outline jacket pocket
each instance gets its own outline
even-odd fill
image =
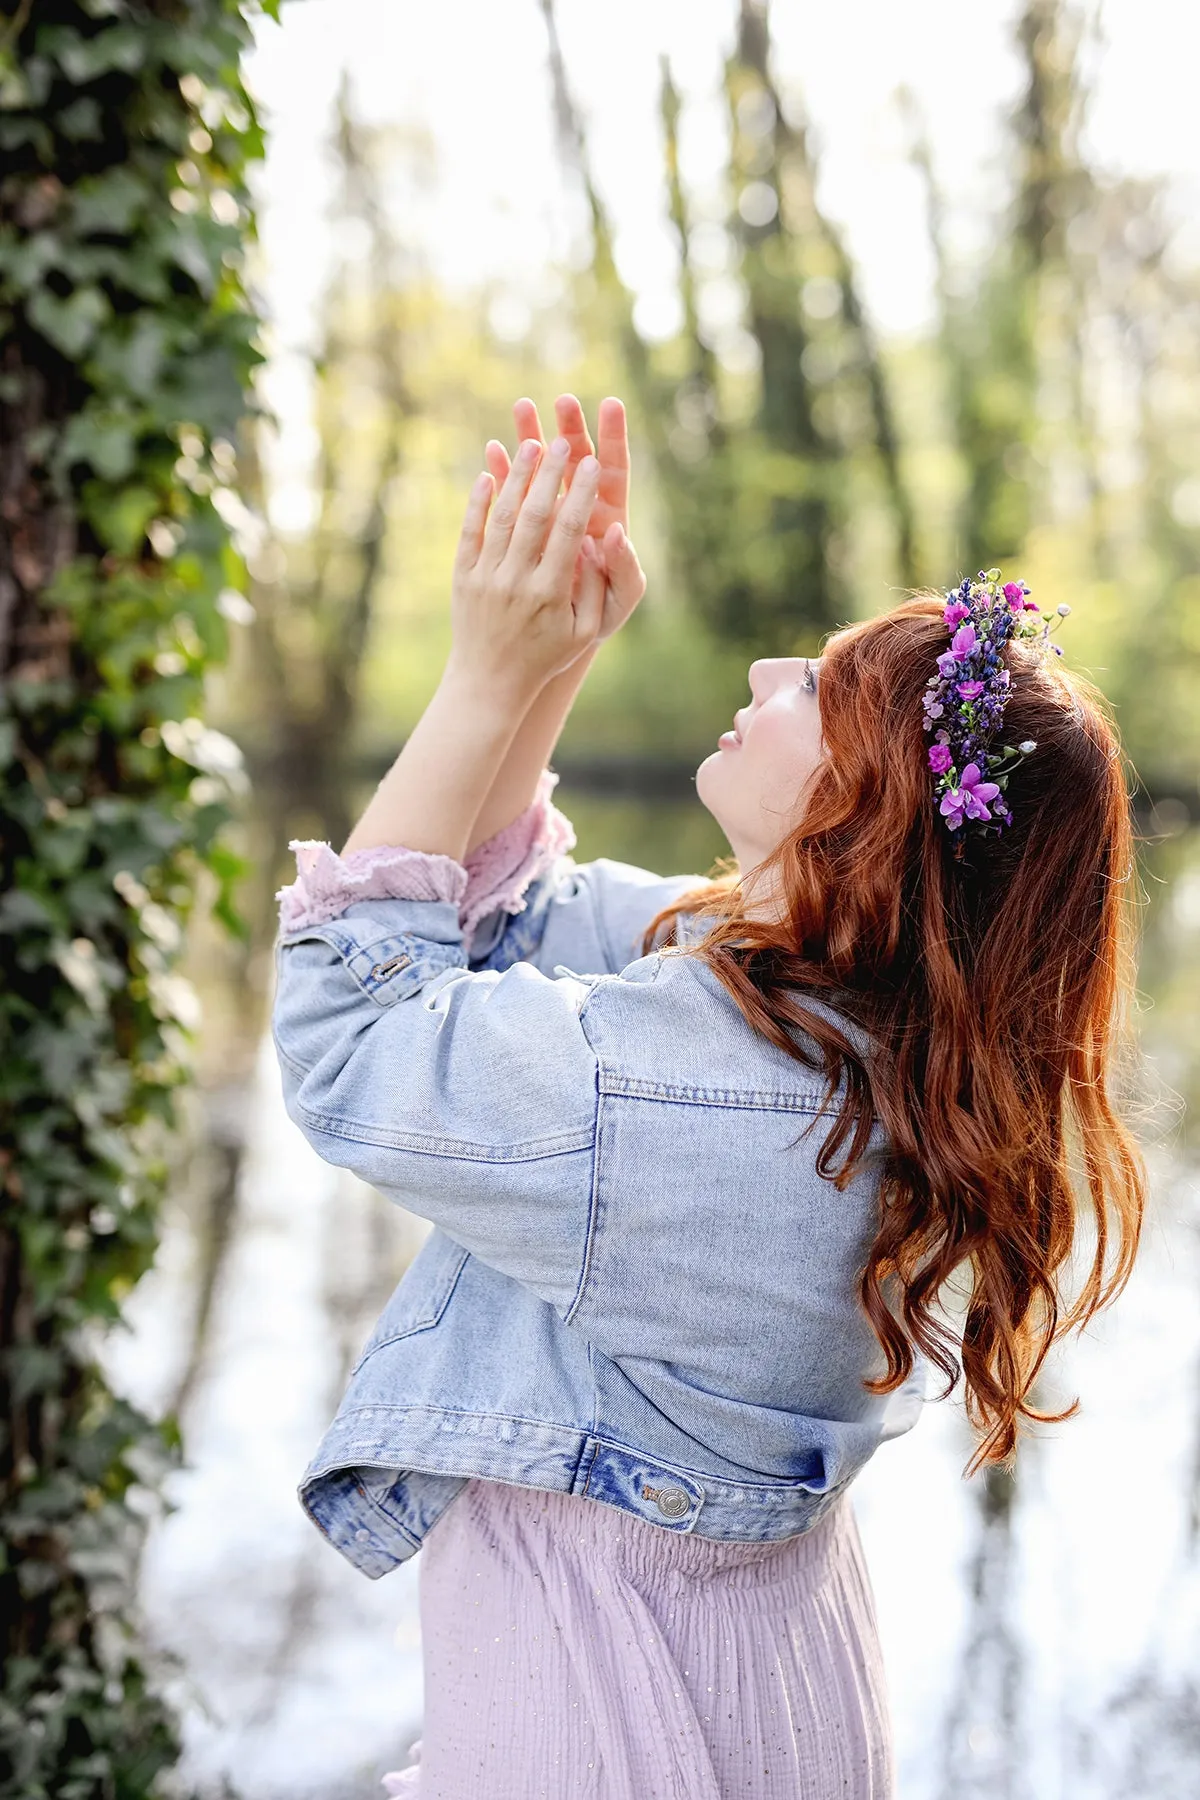
[[[351,1372],[356,1373],[375,1352],[386,1345],[437,1325],[451,1297],[469,1252],[436,1228],[428,1237],[388,1302]]]

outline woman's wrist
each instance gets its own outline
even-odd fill
[[[491,722],[499,728],[510,727],[510,735],[514,735],[539,693],[550,683],[532,681],[519,671],[501,668],[486,668],[452,648],[439,682],[437,692],[446,695],[448,704],[479,713],[482,722]]]
[[[582,654],[569,668],[548,680],[529,704],[503,762],[493,780],[470,835],[467,854],[511,824],[535,802],[542,774],[550,761],[575,698],[595,656],[595,646]]]

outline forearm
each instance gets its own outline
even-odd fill
[[[467,846],[468,852],[510,824],[533,803],[540,774],[550,760],[573,703],[595,655],[594,647],[544,686],[532,702],[516,732],[471,829]]]
[[[525,697],[508,693],[501,685],[448,666],[436,691],[388,774],[382,780],[342,850],[342,854],[388,844],[462,860],[474,841],[473,829],[500,769],[504,771],[515,738],[531,706]],[[570,701],[562,701],[564,715]]]

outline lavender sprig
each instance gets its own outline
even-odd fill
[[[929,679],[923,699],[924,730],[934,738],[927,751],[935,802],[948,830],[957,835],[955,856],[961,856],[967,831],[998,832],[1013,822],[1005,795],[1009,774],[1037,748],[1035,740],[992,747],[1002,724],[1012,678],[1002,659],[1006,644],[1015,640],[1037,643],[1060,656],[1062,647],[1050,642],[1051,619],[1043,619],[1024,582],[1003,582],[999,569],[990,569],[947,593],[943,616],[951,635],[949,647],[938,658],[938,673]],[[1069,605],[1056,608],[1058,619],[1070,615]]]

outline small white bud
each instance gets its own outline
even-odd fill
[[[1036,749],[1037,745],[1035,740],[1024,740],[1018,745],[1019,750],[1022,754],[1027,755],[1031,753]]]
[[[1070,615],[1072,609],[1069,604],[1062,603],[1056,609],[1057,615],[1064,618]]]

